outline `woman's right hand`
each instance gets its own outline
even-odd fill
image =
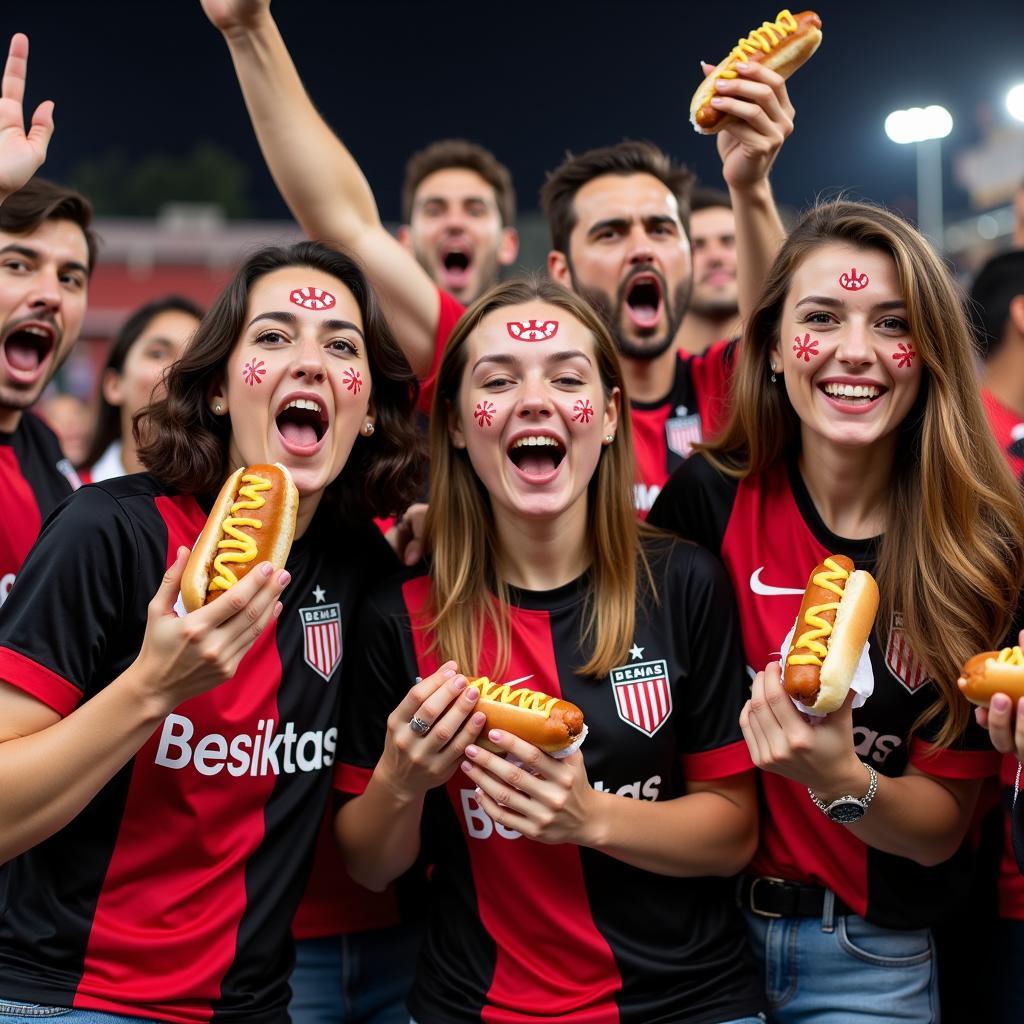
[[[174,611],[190,549],[180,546],[175,561],[167,570],[160,587],[148,606],[147,623],[141,651],[132,667],[146,695],[155,699],[169,711],[190,698],[206,692],[234,675],[242,659],[256,641],[271,618],[279,615],[282,607],[278,599],[291,576],[285,571],[275,572],[270,562],[261,563],[218,599],[182,617]]]
[[[455,662],[447,662],[431,675],[417,682],[388,719],[385,747],[376,772],[377,778],[408,799],[420,799],[428,790],[446,783],[463,760],[466,747],[476,740],[487,718],[482,712],[474,711],[480,690],[468,686],[466,677],[458,672]],[[411,723],[422,723],[418,731]]]

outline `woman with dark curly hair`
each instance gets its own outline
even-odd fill
[[[57,1014],[67,1021],[287,1021],[289,933],[325,804],[336,746],[342,656],[350,652],[349,621],[363,584],[389,567],[392,555],[368,517],[404,508],[416,488],[417,444],[410,417],[418,387],[360,270],[349,257],[314,243],[261,250],[246,262],[203,320],[185,354],[167,375],[165,396],[142,414],[140,455],[150,473],[115,479],[80,490],[49,520],[0,617],[0,861],[7,861],[0,925],[0,1011],[16,1021]],[[186,615],[177,598],[185,561],[224,478],[235,466],[284,463],[300,491],[296,538],[284,572],[261,563],[220,599]]]

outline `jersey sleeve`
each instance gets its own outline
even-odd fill
[[[117,635],[129,605],[137,572],[138,554],[134,531],[119,503],[100,487],[90,486],[75,493],[51,515],[18,575],[14,587],[0,611],[0,679],[33,696],[64,716],[110,681],[102,675],[108,639]]]
[[[727,572],[715,556],[694,544],[676,544],[667,571],[676,577],[675,586],[666,587],[663,594],[676,605],[669,605],[676,628],[685,634],[676,638],[681,650],[686,650],[688,671],[677,726],[679,750],[686,779],[705,782],[754,769],[739,724],[739,715],[748,696],[748,680],[742,651],[737,609]]]
[[[696,453],[686,460],[672,475],[662,490],[649,513],[647,522],[701,545],[713,552],[719,553],[737,492],[737,482],[716,470],[701,453]]]
[[[713,439],[723,428],[728,417],[730,402],[730,392],[733,369],[735,365],[738,342],[734,339],[724,339],[710,346],[702,355],[693,357],[690,362],[691,381],[701,416],[705,439]]]
[[[334,777],[334,789],[346,794],[358,795],[363,791],[384,748],[388,717],[414,684],[417,668],[412,650],[411,629],[397,580],[378,589],[364,600],[357,621],[358,649],[343,679],[340,755]]]
[[[437,374],[447,341],[455,325],[466,308],[452,296],[443,290],[438,289],[440,303],[435,335],[433,362],[429,374],[420,381],[421,387],[416,407],[420,412],[429,415],[433,399]]]

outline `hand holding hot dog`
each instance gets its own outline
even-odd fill
[[[988,652],[971,659],[965,666],[963,675],[959,681],[960,688],[967,698],[980,706],[975,709],[975,717],[979,724],[989,732],[993,746],[1000,752],[1013,755],[1024,762],[1024,657],[1021,653],[1021,647],[1024,643],[1024,630],[1019,637],[1019,646],[1002,652]]]

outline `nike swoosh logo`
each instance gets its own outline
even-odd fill
[[[758,595],[765,596],[798,595],[803,595],[805,591],[803,587],[799,589],[773,586],[769,584],[762,583],[760,578],[765,566],[761,566],[752,573],[749,581],[749,585],[752,592]]]

